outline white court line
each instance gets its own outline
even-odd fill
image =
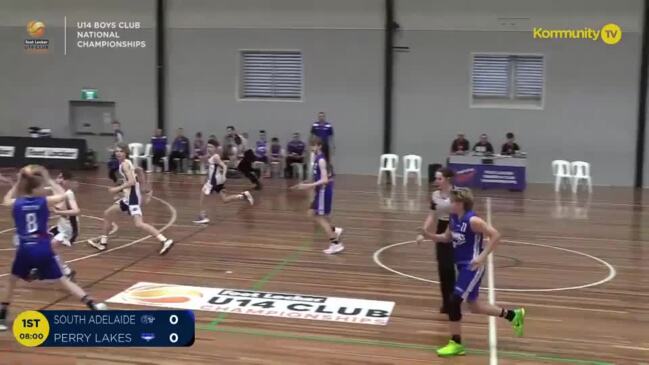
[[[113,222],[113,227],[109,234],[110,235],[114,234],[118,229],[119,228],[117,224]],[[103,220],[103,218],[87,215],[81,215],[79,216],[97,220]],[[14,228],[11,228],[0,231],[0,234],[10,232],[15,230],[15,226]],[[17,248],[13,247],[11,248],[4,248],[0,249],[0,251],[12,251],[16,249]],[[90,239],[96,239],[100,237],[101,236],[97,236]],[[56,215],[55,217],[51,217],[52,219],[57,218]]]
[[[496,318],[493,316],[489,316],[488,320],[489,328],[489,338],[490,360],[490,365],[498,365],[497,348],[497,335]],[[493,252],[487,256],[488,301],[490,305],[495,305],[495,294],[494,285],[495,287],[493,256]],[[492,223],[491,216],[491,200],[488,196],[486,200],[487,223],[490,227]]]
[[[536,288],[526,289],[504,288],[494,288],[495,291],[514,292],[550,292],[574,290],[582,289],[601,285],[612,280],[616,275],[616,269],[610,264],[602,259],[579,251],[543,244],[529,242],[519,241],[502,240],[501,242],[505,242],[526,245],[536,246],[549,248],[567,252],[587,257],[602,264],[608,268],[609,272],[607,277],[596,282],[576,286],[555,288]],[[388,245],[376,250],[373,256],[373,261],[379,266],[386,270],[401,276],[424,282],[439,284],[439,282],[434,280],[424,278],[404,273],[389,267],[382,263],[380,256],[382,252],[391,248],[408,244],[415,243],[417,241],[405,241]]]
[[[103,251],[67,261],[67,263],[71,263],[95,257],[108,253],[116,251],[125,248],[129,247],[152,237],[148,235],[141,238],[114,248]],[[171,204],[164,200],[154,196],[152,198],[157,200],[168,207],[172,215],[168,223],[158,231],[163,232],[167,229],[174,224],[177,218],[177,211]],[[84,183],[80,182],[80,184],[90,185],[104,187],[110,187],[103,185],[88,183]],[[9,275],[9,272],[4,274],[0,274],[0,278]]]

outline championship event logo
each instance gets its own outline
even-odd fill
[[[31,53],[47,53],[49,48],[49,40],[40,38],[45,35],[45,31],[46,27],[43,21],[36,20],[32,20],[27,23],[26,28],[27,34],[32,38],[28,39],[24,39],[23,46],[25,50]]]
[[[42,37],[45,33],[45,24],[41,21],[36,20],[32,20],[28,22],[27,26],[27,30],[28,34],[32,37]]]
[[[123,295],[128,299],[143,304],[150,304],[154,305],[158,304],[176,304],[189,302],[195,299],[202,298],[202,293],[200,291],[185,287],[162,285],[145,285],[139,287],[133,288],[123,293]]]

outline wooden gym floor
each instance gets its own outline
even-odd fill
[[[103,208],[111,203],[104,172],[83,173],[77,195],[83,212],[81,237],[76,247],[60,251],[78,272],[77,280],[96,297],[104,301],[140,281],[221,288],[229,288],[390,301],[396,303],[388,325],[380,326],[196,311],[197,327],[194,347],[169,349],[49,348],[25,349],[15,342],[10,332],[0,334],[0,364],[417,364],[488,364],[490,352],[488,319],[465,313],[464,340],[470,352],[462,358],[444,360],[436,357],[434,349],[447,341],[446,318],[438,313],[440,298],[437,285],[426,281],[437,277],[433,244],[418,246],[411,242],[428,211],[428,188],[378,188],[373,177],[337,176],[333,222],[345,227],[346,252],[330,258],[322,253],[326,241],[305,213],[310,201],[307,193],[287,192],[284,179],[265,180],[265,190],[254,193],[257,203],[253,208],[236,202],[226,206],[213,197],[211,212],[212,224],[204,228],[190,223],[197,215],[197,198],[203,176],[153,174],[156,199],[144,208],[145,220],[161,228],[178,242],[167,257],[157,256],[158,243],[133,228],[127,217],[121,217],[110,247],[116,250],[99,254],[83,242],[98,235]],[[557,196],[549,185],[531,185],[526,192],[478,191],[477,210],[484,215],[488,196],[491,202],[493,224],[504,234],[504,242],[495,255],[495,288],[496,301],[506,306],[523,305],[528,309],[525,338],[515,338],[507,323],[497,319],[497,351],[499,364],[561,363],[566,364],[649,363],[649,254],[648,197],[625,188],[596,188],[591,199],[581,193],[575,201],[568,192]],[[19,284],[10,317],[26,309],[83,309],[80,303],[45,283]],[[7,209],[0,207],[0,274],[7,273],[13,256],[11,222]],[[233,193],[247,187],[245,180],[229,180],[227,186]],[[112,309],[144,309],[136,306],[111,304]]]

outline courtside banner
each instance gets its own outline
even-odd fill
[[[25,158],[46,159],[67,159],[76,160],[78,157],[78,149],[76,148],[45,147],[26,147],[25,154]]]
[[[140,282],[107,300],[107,302],[114,303],[172,308],[264,316],[352,323],[372,325],[387,325],[394,306],[394,302],[282,293],[267,292],[247,290],[185,286],[144,282]]]
[[[15,147],[13,146],[0,146],[0,157],[4,157],[13,158],[15,154]]]

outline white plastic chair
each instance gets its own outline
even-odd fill
[[[555,177],[555,191],[559,192],[563,180],[567,179],[571,187],[573,183],[573,177],[571,171],[571,167],[570,162],[563,160],[554,160],[552,163],[553,174]]]
[[[391,179],[392,185],[396,185],[396,173],[398,166],[399,157],[395,154],[383,154],[380,158],[380,163],[381,163],[377,179],[377,184],[381,184],[382,177],[384,172],[390,172]]]
[[[415,155],[407,155],[403,157],[404,164],[403,169],[403,185],[406,186],[408,182],[408,177],[410,173],[416,174],[417,178],[417,182],[420,187],[421,185],[421,175],[422,161],[422,157]]]
[[[149,173],[153,172],[154,167],[153,166],[152,160],[153,156],[152,151],[152,144],[148,143],[145,148],[145,152],[143,158],[145,158],[147,162],[147,168],[146,172]]]
[[[585,181],[587,185],[589,193],[592,193],[592,181],[590,173],[590,165],[588,162],[580,161],[573,161],[570,165],[570,170],[572,174],[572,187],[573,193],[577,192],[580,181]]]
[[[162,162],[163,160],[164,172],[169,172],[169,156],[171,149],[171,145],[169,144],[167,144],[165,154],[165,156],[161,158]]]
[[[143,151],[145,146],[141,143],[129,143],[128,148],[129,146],[129,155],[132,160],[135,167],[139,166],[140,162],[144,159]]]

